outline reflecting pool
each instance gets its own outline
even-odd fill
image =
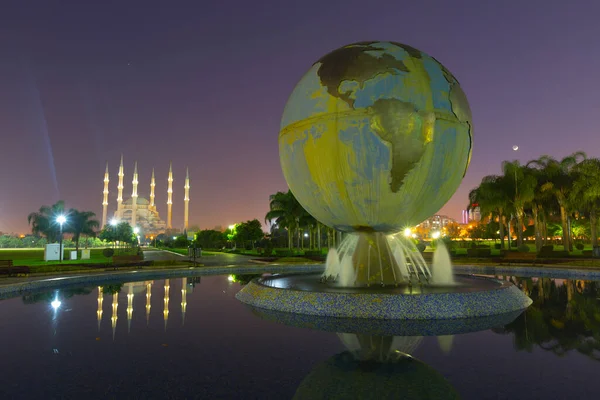
[[[310,324],[300,327],[276,318],[265,318],[235,299],[235,295],[254,275],[202,276],[76,287],[32,293],[0,301],[0,333],[3,368],[0,377],[0,398],[219,398],[278,399],[383,398],[395,396],[406,398],[439,398],[441,392],[448,398],[479,399],[598,399],[597,383],[600,367],[600,282],[582,280],[503,276],[497,278],[511,281],[532,298],[533,304],[513,321],[484,331],[438,336],[378,336],[310,329]]]

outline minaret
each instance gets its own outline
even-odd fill
[[[133,310],[133,303],[134,295],[133,290],[133,286],[130,282],[130,284],[128,284],[128,292],[127,297],[128,303],[126,311],[127,313],[128,333],[130,332],[130,328]]]
[[[167,191],[168,195],[167,206],[168,204],[167,225],[167,229],[172,229],[172,192],[173,194],[172,186],[173,180],[172,167],[172,163],[170,163],[169,173],[168,178],[168,189]]]
[[[148,326],[150,313],[151,307],[151,298],[152,282],[148,282],[147,284],[146,297],[146,318],[147,324]]]
[[[132,228],[135,228],[136,224],[137,210],[137,200],[138,196],[137,191],[138,180],[137,165],[137,160],[134,165],[134,171],[132,183],[133,187],[132,192],[132,215],[131,224]]]
[[[118,304],[118,292],[113,294],[112,307],[112,312],[111,321],[112,331],[113,341],[114,341],[117,322],[118,316],[117,318]]]
[[[123,185],[124,170],[123,167],[123,157],[121,154],[121,158],[120,165],[118,175],[118,188],[117,207],[117,211],[116,215],[118,219],[122,217],[122,203],[123,199],[122,195],[124,186]]]
[[[189,169],[186,168],[186,175],[184,189],[185,189],[184,204],[184,230],[188,231],[187,230],[188,226],[189,208],[189,191],[190,187],[189,180]]]
[[[108,196],[109,192],[108,188],[109,182],[109,178],[108,163],[107,161],[104,177],[104,182],[103,199],[102,206],[103,204],[102,218],[102,222],[101,229],[102,227],[103,229],[107,222],[107,216]]]
[[[149,209],[151,210],[155,210],[155,178],[154,167],[152,170],[152,174],[150,188],[150,202]]]
[[[98,303],[97,315],[98,331],[100,331],[100,327],[102,318],[103,310],[103,290],[101,286],[98,287],[98,292],[97,305]]]
[[[165,279],[164,292],[164,307],[163,311],[164,323],[164,328],[166,332],[166,329],[168,320],[169,312],[169,297],[170,285],[170,281],[169,279]]]
[[[182,327],[184,324],[187,305],[187,278],[185,277],[183,278],[182,279],[182,290],[181,288],[182,296],[181,308],[182,316]]]

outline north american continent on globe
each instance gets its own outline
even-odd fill
[[[471,112],[465,95],[454,76],[438,61],[413,47],[393,42],[363,42],[345,46],[326,55],[314,64],[296,86],[288,101],[282,119],[279,139],[280,157],[285,178],[293,193],[306,210],[323,223],[343,231],[368,231],[397,232],[406,227],[416,225],[436,212],[448,201],[462,180],[470,159],[472,143]]]

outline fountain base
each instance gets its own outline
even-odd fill
[[[237,299],[254,307],[278,311],[327,317],[408,320],[430,320],[481,317],[502,314],[523,310],[531,304],[531,300],[517,288],[508,282],[479,277],[460,275],[456,275],[456,285],[448,287],[419,285],[392,287],[376,287],[368,288],[337,287],[319,283],[319,274],[290,274],[254,279],[236,295]]]

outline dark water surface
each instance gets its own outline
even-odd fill
[[[292,399],[300,386],[311,391],[310,398],[332,398],[324,386],[327,381],[334,387],[357,385],[357,375],[339,368],[332,372],[332,367],[347,349],[336,334],[292,327],[260,319],[233,297],[242,286],[224,276],[205,277],[104,285],[100,303],[98,286],[53,291],[0,301],[0,343],[1,348],[0,398],[52,399],[57,398],[158,398]],[[600,282],[509,277],[535,301],[530,308],[510,324],[485,331],[440,338],[428,337],[412,341],[411,354],[431,368],[425,373],[444,376],[452,388],[464,399],[600,399]],[[420,386],[434,378],[395,371],[386,376],[386,385],[370,380],[358,381],[365,392],[353,389],[355,398],[368,398],[369,386],[378,387],[377,398],[386,398],[388,387],[401,386],[410,391],[405,398],[419,398],[420,394],[403,381],[407,376]],[[147,290],[152,294],[148,303]]]

